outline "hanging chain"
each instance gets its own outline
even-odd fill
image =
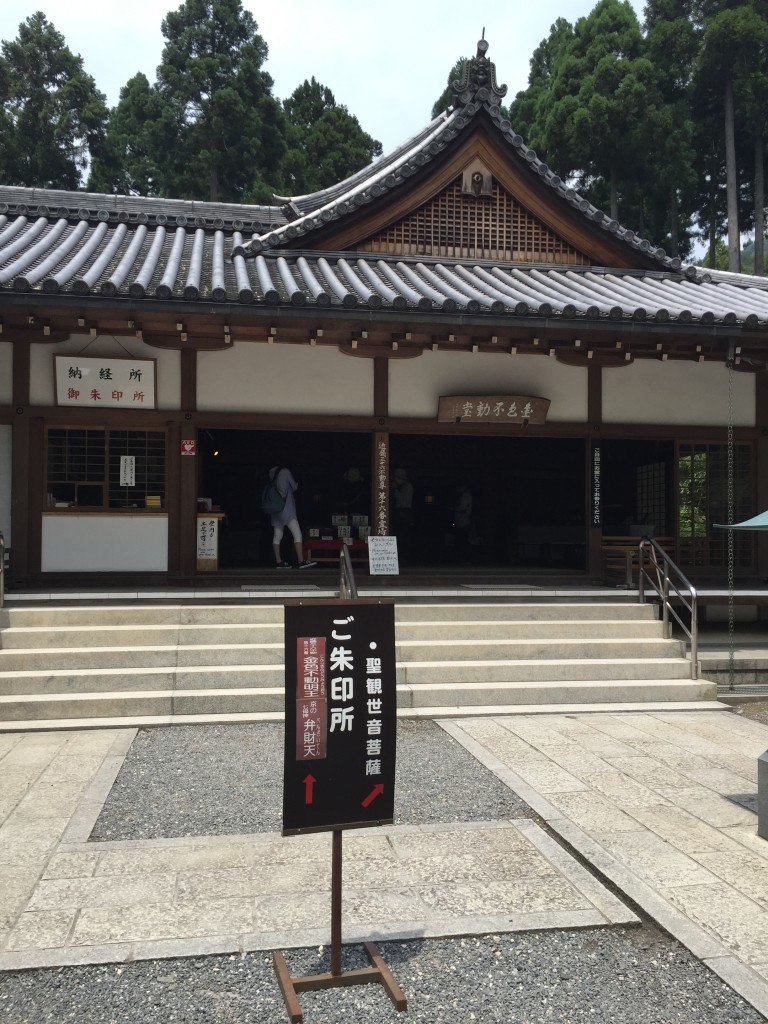
[[[728,610],[728,634],[729,640],[728,669],[729,691],[735,690],[734,675],[735,641],[734,630],[734,531],[732,527],[734,523],[734,442],[733,419],[733,354],[731,348],[727,362],[728,374],[727,458],[727,523],[730,528],[726,531],[727,535]]]

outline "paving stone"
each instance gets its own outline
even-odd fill
[[[103,755],[68,754],[66,746],[63,752],[57,755],[49,764],[40,777],[40,782],[45,784],[65,782],[90,781],[95,775],[104,761]]]
[[[688,917],[714,935],[740,959],[748,963],[765,963],[768,959],[768,913],[747,897],[737,892],[724,882],[713,885],[692,885],[660,889],[661,894]]]
[[[37,912],[28,912],[21,915],[7,942],[7,950],[41,949],[63,947],[66,943],[77,913],[73,911]]]
[[[251,900],[229,899],[212,899],[180,903],[154,903],[121,908],[117,913],[113,907],[87,907],[80,912],[70,941],[75,946],[108,943],[142,941],[158,939],[240,934],[253,930],[253,906]]]
[[[694,855],[701,852],[726,851],[739,851],[739,846],[736,840],[682,808],[671,805],[631,809],[631,814],[637,822],[659,836],[671,845],[684,853]]]
[[[631,809],[632,815],[618,807],[604,795],[591,790],[587,792],[549,794],[548,799],[568,817],[588,833],[608,833],[637,831],[643,828],[643,824],[637,820],[636,807]]]
[[[69,819],[77,807],[86,784],[82,781],[72,782],[45,782],[39,779],[16,806],[16,815],[31,818],[56,818],[65,816]]]
[[[525,879],[506,882],[480,882],[437,889],[421,889],[418,895],[434,914],[450,918],[488,914],[523,913],[550,910],[577,910],[590,908],[589,901],[567,881],[562,879],[553,880],[549,879],[539,880]]]
[[[591,784],[594,789],[603,794],[611,800],[620,808],[628,809],[634,807],[650,806],[663,804],[667,802],[663,795],[631,779],[619,772],[598,773],[592,777]]]
[[[701,852],[696,854],[696,860],[708,870],[730,884],[733,888],[759,903],[764,909],[768,910],[768,850],[765,857],[746,851],[733,853],[730,849],[728,852]]]
[[[159,875],[155,874],[130,877],[104,877],[53,879],[41,880],[29,904],[30,910],[58,910],[105,906],[124,908],[135,904],[160,903],[174,899],[175,874]]]
[[[597,837],[600,844],[622,863],[629,867],[640,877],[654,887],[700,884],[704,886],[718,882],[717,878],[701,866],[697,861],[674,849],[660,837],[650,832],[631,832],[614,835],[604,835]]]
[[[640,783],[647,788],[655,789],[659,787],[672,788],[688,788],[691,784],[690,778],[677,772],[669,766],[659,762],[652,758],[638,754],[637,756],[627,757],[605,758],[609,770],[616,770]]]
[[[289,895],[257,897],[253,903],[253,926],[255,931],[283,931],[292,932],[319,927],[330,928],[330,897],[328,893],[316,893],[309,893],[298,901]],[[418,910],[414,907],[412,917],[418,916]],[[422,907],[422,917],[426,909]],[[344,899],[343,908],[347,905]]]
[[[723,795],[742,794],[747,793],[756,795],[756,764],[755,766],[755,775],[747,778],[726,769],[715,767],[691,770],[687,774],[689,778],[695,782]]]
[[[397,855],[405,862],[411,857],[422,858],[434,856],[447,849],[467,853],[513,855],[521,850],[532,851],[532,847],[528,840],[512,827],[500,829],[460,830],[448,830],[421,834],[393,835],[390,840]]]
[[[0,869],[0,925],[0,929],[10,930],[21,912],[25,908],[34,889],[39,879],[39,871],[30,870],[11,873],[4,864]]]
[[[685,809],[702,820],[716,827],[724,827],[732,825],[749,824],[756,825],[756,815],[739,804],[716,794],[704,787],[693,787],[689,789],[674,789],[660,790],[660,794],[670,802]]]
[[[93,876],[99,859],[99,852],[57,852],[51,857],[43,874],[43,878],[49,879],[64,878],[83,878]]]
[[[540,792],[546,795],[551,793],[574,792],[586,791],[590,788],[586,783],[559,766],[550,762],[516,762],[510,765],[518,775]]]
[[[200,870],[218,868],[224,869],[250,866],[252,859],[251,849],[246,842],[226,844],[201,845],[171,848],[124,850],[112,852],[107,848],[103,852],[97,848],[101,844],[94,844],[95,850],[100,854],[95,871],[96,876],[111,875],[156,873],[168,871]]]

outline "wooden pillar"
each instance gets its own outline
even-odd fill
[[[758,512],[768,509],[768,370],[759,372],[756,377],[755,414],[755,425],[760,431],[756,446],[756,499]],[[757,539],[757,574],[762,579],[768,578],[768,532],[757,531],[755,535]]]
[[[372,478],[373,491],[372,500],[372,534],[376,536],[385,536],[390,534],[389,483],[390,474],[389,432],[374,432]]]
[[[13,407],[11,473],[11,578],[18,584],[27,578],[30,572],[30,467],[33,461],[30,443],[30,419],[29,412],[30,390],[30,345],[25,339],[13,338],[12,373],[12,403]],[[39,463],[40,453],[34,457],[34,462]]]
[[[599,494],[595,490],[601,487],[600,477],[602,462],[602,367],[589,362],[587,386],[589,433],[586,456],[587,500],[587,569],[591,579],[599,579],[602,574],[602,519]]]
[[[196,349],[181,348],[180,393],[181,407],[184,411],[184,421],[177,423],[169,433],[171,448],[169,488],[173,484],[175,504],[169,505],[170,513],[169,532],[173,539],[173,570],[184,578],[191,579],[196,569],[196,522],[198,479],[198,458],[197,451],[198,431],[194,417],[197,407],[197,376],[198,354]],[[186,448],[185,441],[192,441],[195,454],[184,454]]]
[[[390,434],[386,431],[380,430],[373,433],[372,469],[371,478],[372,483],[371,506],[372,512],[371,531],[374,536],[385,536],[390,534],[390,510],[389,506],[390,490]],[[374,365],[374,413],[381,427],[386,425],[388,414],[389,381],[388,376],[389,360],[384,357],[375,357],[373,361]]]

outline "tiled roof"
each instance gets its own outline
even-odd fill
[[[675,270],[681,267],[678,257],[670,258],[664,250],[613,220],[570,186],[530,149],[502,113],[500,102],[506,92],[506,86],[497,86],[495,65],[485,55],[489,46],[485,40],[480,40],[476,57],[465,62],[463,78],[452,83],[454,90],[454,105],[435,119],[409,141],[332,188],[300,197],[275,197],[294,206],[294,217],[283,226],[258,233],[243,246],[242,254],[250,255],[292,243],[326,225],[343,219],[356,209],[397,190],[423,167],[438,159],[460,136],[469,134],[481,117],[486,116],[497,129],[501,138],[509,147],[510,158],[551,188],[560,201],[564,201],[595,226],[632,250],[652,260],[661,268]],[[312,245],[308,236],[305,244]]]
[[[250,305],[409,310],[416,314],[441,312],[594,320],[598,319],[736,325],[752,328],[768,325],[768,282],[743,275],[706,274],[689,266],[684,272],[623,270],[545,265],[520,267],[487,261],[379,257],[368,254],[274,250],[246,260],[242,254],[247,228],[251,230],[257,216],[269,216],[275,209],[130,198],[124,206],[118,197],[0,188],[0,299],[31,294],[58,295],[65,301],[104,296],[120,301],[243,303]]]

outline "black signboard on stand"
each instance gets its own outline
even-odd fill
[[[283,807],[283,835],[391,823],[393,819],[396,742],[396,694],[394,626],[394,606],[390,603],[359,601],[326,603],[287,603],[285,609],[286,713]]]
[[[291,1021],[298,1024],[303,1020],[298,992],[366,983],[382,983],[398,1011],[407,1009],[407,1001],[373,942],[364,943],[371,967],[343,972],[341,962],[342,830],[387,824],[393,821],[396,744],[396,682],[394,608],[392,601],[357,599],[330,601],[292,601],[285,604],[285,743],[283,805],[283,836],[320,831],[332,831],[331,972],[302,978],[290,975],[283,953],[274,953],[274,965]]]

